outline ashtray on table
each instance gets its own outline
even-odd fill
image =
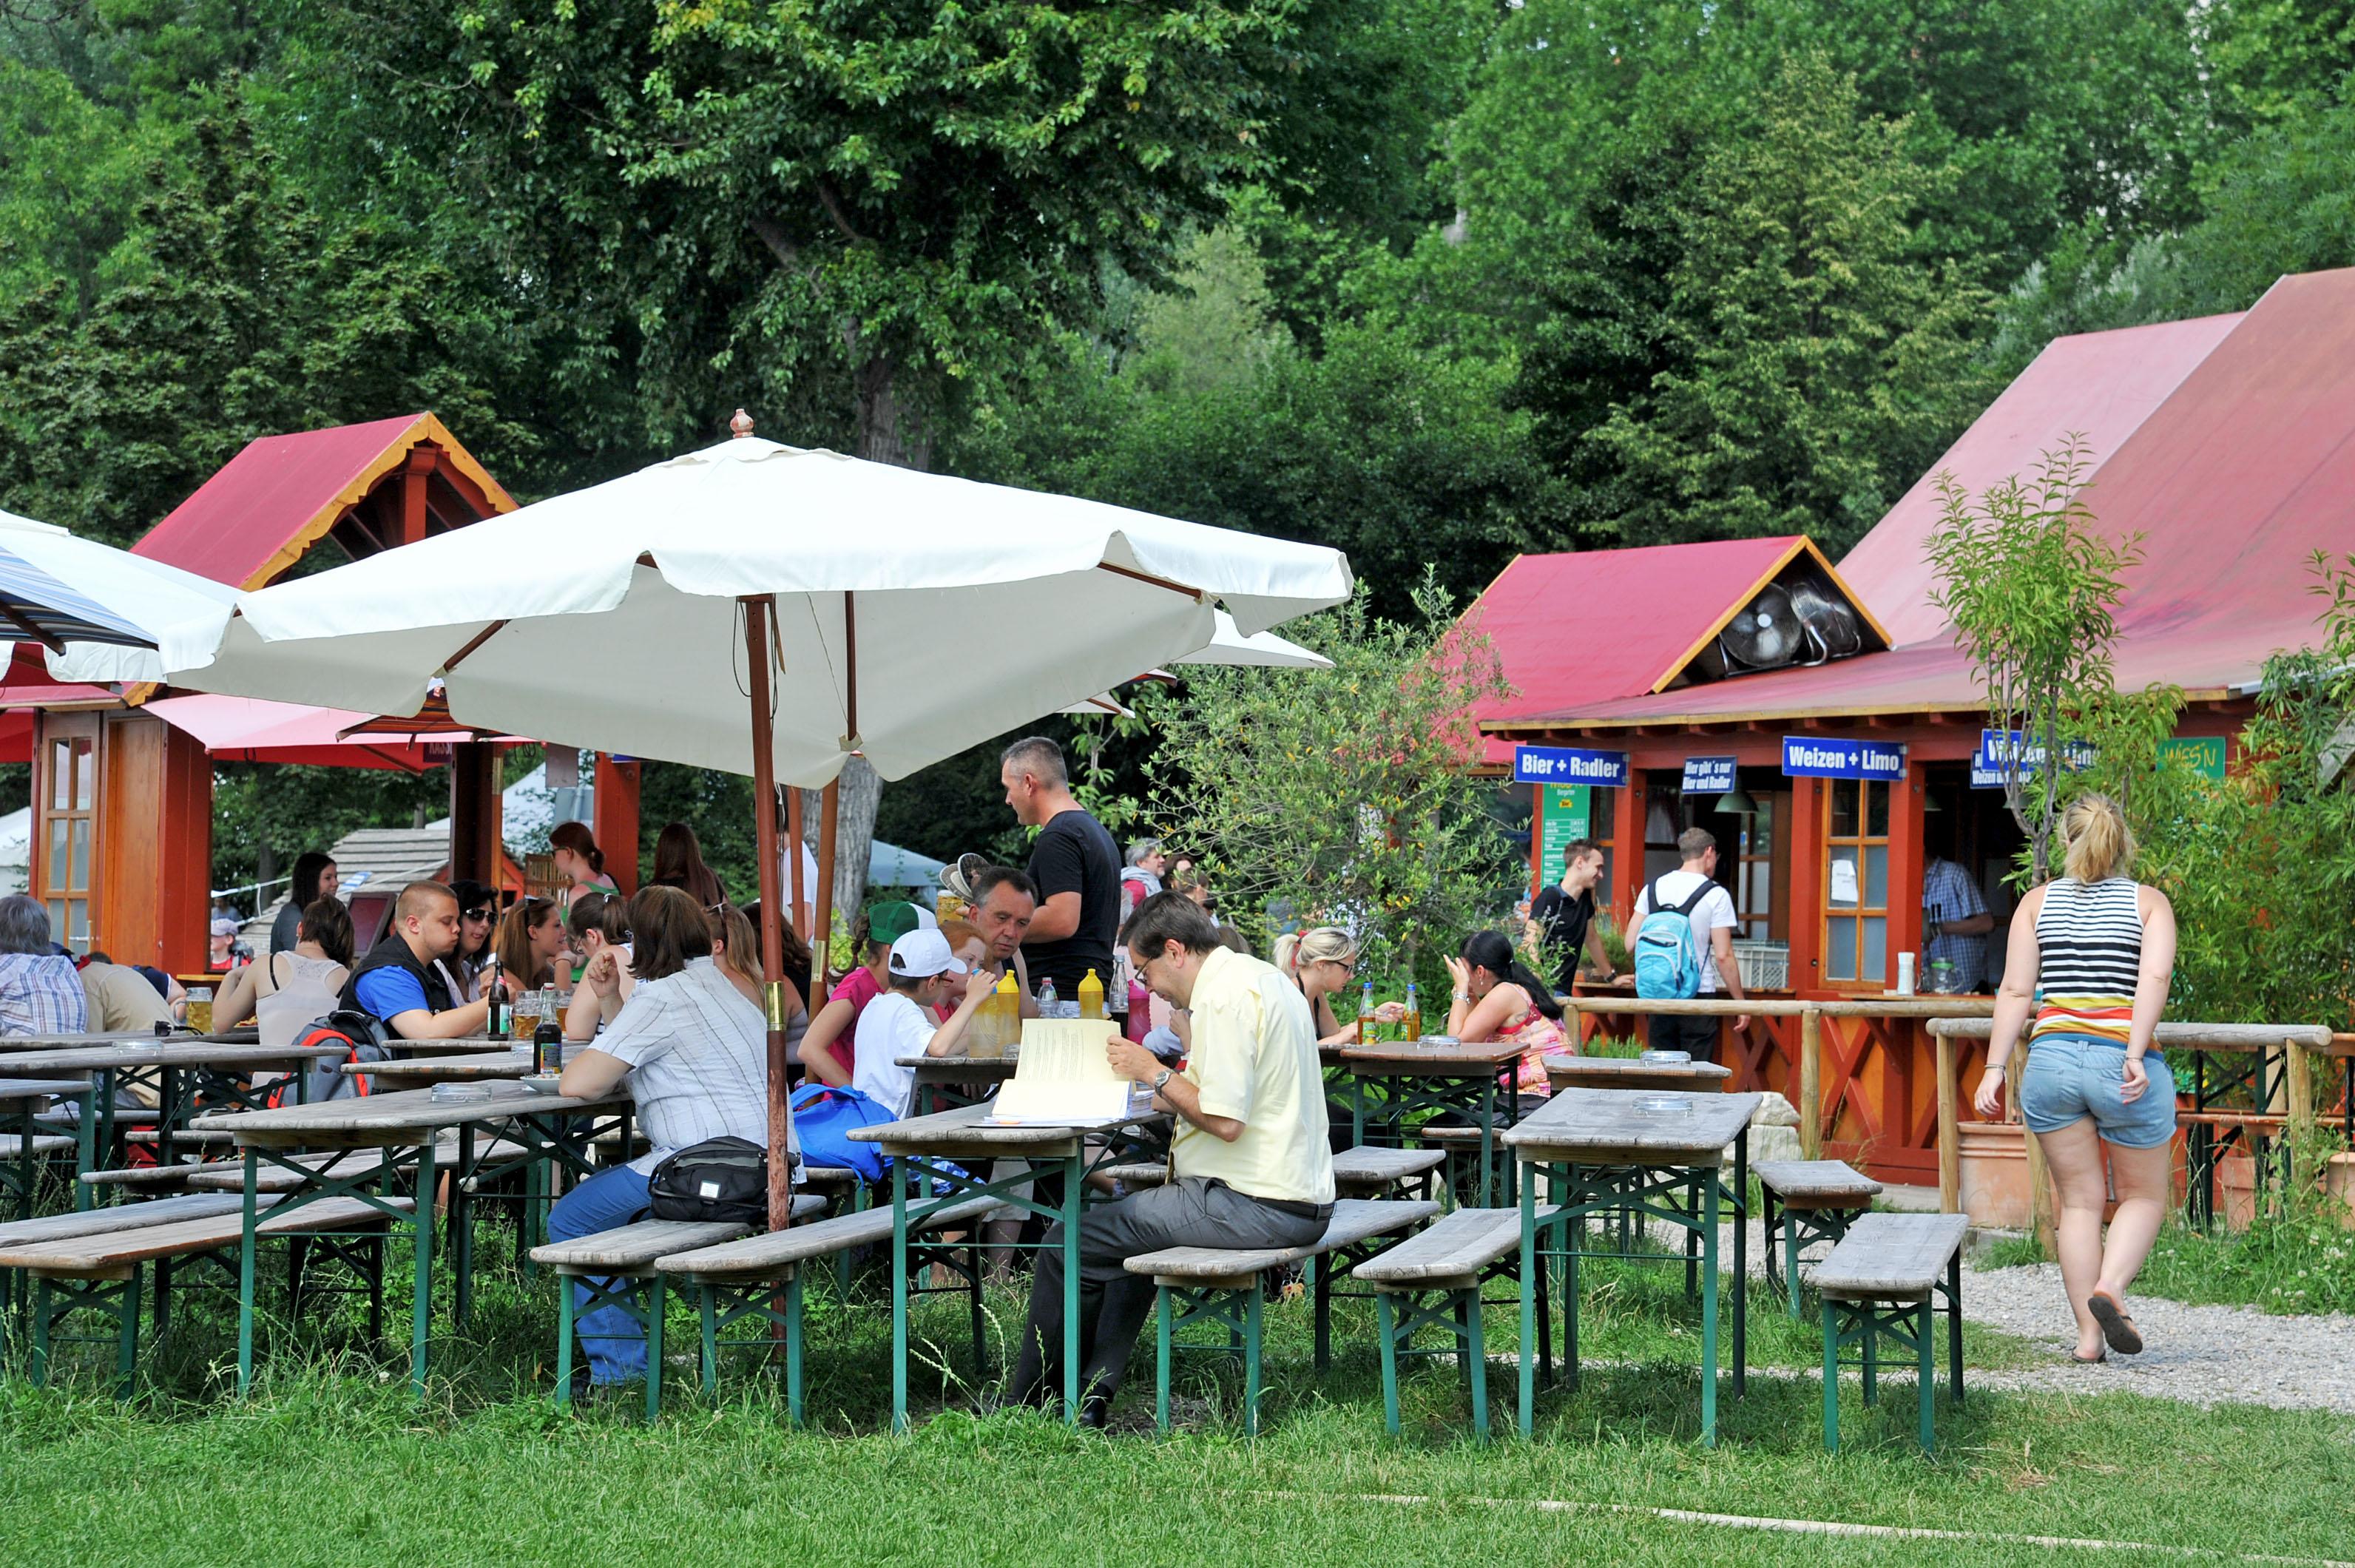
[[[470,1104],[485,1102],[493,1098],[489,1085],[479,1083],[457,1082],[443,1082],[433,1085],[431,1092],[433,1104]]]

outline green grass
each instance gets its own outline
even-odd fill
[[[2028,1563],[2050,1552],[2001,1539],[1946,1542],[1768,1533],[1590,1509],[1537,1509],[1537,1500],[1969,1531],[1979,1537],[2044,1534],[2286,1555],[2345,1556],[2355,1445],[2344,1417],[2234,1408],[2206,1412],[2132,1397],[1975,1392],[1960,1411],[1941,1401],[1936,1456],[1914,1449],[1910,1388],[1892,1383],[1881,1410],[1863,1408],[1852,1373],[1843,1390],[1843,1452],[1821,1452],[1819,1385],[1791,1371],[1815,1362],[1817,1342],[1761,1289],[1753,1297],[1753,1364],[1750,1396],[1721,1401],[1722,1445],[1696,1445],[1698,1309],[1682,1296],[1682,1268],[1590,1264],[1582,1328],[1588,1371],[1577,1391],[1541,1397],[1538,1442],[1469,1443],[1465,1392],[1444,1364],[1408,1374],[1403,1437],[1387,1438],[1365,1304],[1338,1307],[1336,1369],[1319,1379],[1309,1365],[1306,1303],[1269,1307],[1270,1385],[1257,1442],[1239,1435],[1233,1372],[1209,1357],[1181,1360],[1178,1435],[1152,1439],[1149,1341],[1109,1439],[993,1405],[996,1382],[969,1381],[960,1302],[920,1303],[919,1427],[903,1439],[887,1434],[889,1307],[869,1283],[841,1302],[815,1290],[809,1348],[815,1433],[787,1429],[772,1372],[746,1363],[728,1375],[717,1413],[695,1402],[691,1370],[677,1370],[665,1421],[645,1428],[633,1397],[559,1416],[549,1400],[553,1282],[516,1275],[492,1241],[474,1320],[465,1335],[436,1334],[436,1384],[421,1407],[406,1396],[405,1346],[367,1343],[354,1302],[324,1303],[304,1334],[276,1332],[255,1397],[240,1403],[224,1392],[235,1320],[220,1290],[194,1291],[137,1403],[122,1411],[97,1391],[95,1352],[79,1384],[45,1391],[0,1384],[0,1509],[16,1560],[47,1563],[605,1562],[1285,1562],[1363,1567],[1476,1560],[1813,1563]],[[1979,1370],[2036,1357],[2016,1340],[1973,1330],[1966,1363]],[[990,1296],[995,1357],[1019,1320],[1011,1291]],[[1499,1360],[1489,1385],[1499,1427],[1510,1424],[1513,1378]],[[1517,1316],[1500,1305],[1487,1317],[1495,1351],[1509,1353]]]

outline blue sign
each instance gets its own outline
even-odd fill
[[[1785,735],[1783,740],[1783,772],[1785,776],[1894,781],[1904,778],[1908,748],[1900,743]]]
[[[1514,781],[1523,783],[1583,784],[1604,787],[1625,787],[1628,781],[1628,756],[1626,752],[1517,745],[1514,755]]]
[[[1735,786],[1737,759],[1732,757],[1688,758],[1684,763],[1681,789],[1684,794],[1722,795],[1732,792]]]
[[[1973,788],[2002,787],[2007,771],[2022,777],[2042,770],[2046,763],[2046,746],[2041,741],[2030,741],[2021,731],[1982,730],[1978,749],[1972,758]],[[2097,760],[2096,749],[2085,741],[2070,741],[2064,747],[2064,766],[2071,772],[2083,772]],[[1982,774],[1987,778],[1987,783],[1979,783]]]

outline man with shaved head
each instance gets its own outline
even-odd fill
[[[354,969],[338,1006],[365,1011],[384,1021],[390,1034],[411,1040],[456,1039],[483,1034],[487,1025],[488,1001],[458,1002],[456,987],[442,962],[455,951],[460,939],[460,905],[453,890],[437,881],[416,881],[404,888],[396,903],[389,930]]]

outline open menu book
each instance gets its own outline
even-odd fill
[[[1002,1125],[1063,1125],[1104,1122],[1150,1111],[1151,1092],[1146,1086],[1118,1076],[1108,1063],[1106,1050],[1117,1029],[1106,1019],[1025,1019],[1016,1075],[1002,1086],[992,1105],[990,1119]]]

